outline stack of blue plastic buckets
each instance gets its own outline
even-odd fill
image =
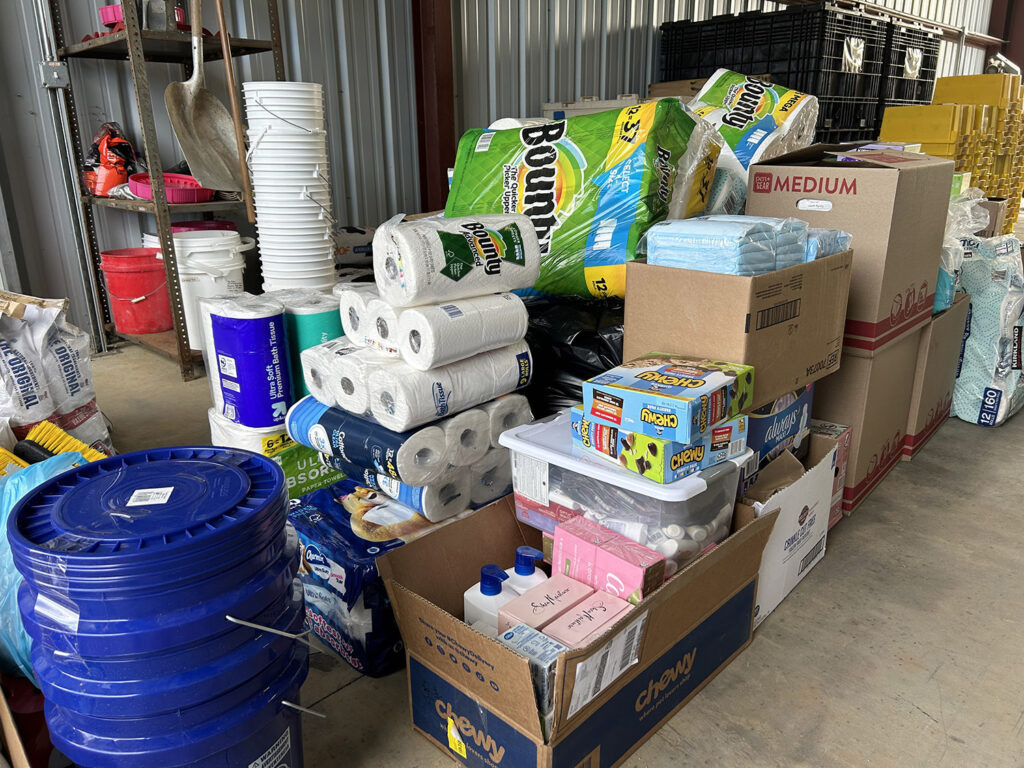
[[[301,632],[304,611],[295,533],[286,529],[286,496],[283,472],[272,460],[244,451],[208,448],[175,448],[132,453],[84,465],[43,484],[20,503],[11,514],[8,531],[16,566],[25,578],[17,598],[32,642],[32,662],[46,699],[46,715],[53,743],[80,767],[91,768],[203,766],[221,768],[301,768],[302,761],[299,713],[283,702],[296,703],[308,666],[308,647],[295,639],[228,621],[228,617],[290,633]]]

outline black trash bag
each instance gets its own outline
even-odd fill
[[[529,314],[529,326],[526,338],[533,356],[534,370],[531,383],[523,392],[529,400],[536,419],[582,402],[582,382],[622,363],[624,302],[618,299],[593,300],[571,297],[545,297],[524,297]]]

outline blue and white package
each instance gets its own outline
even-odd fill
[[[689,219],[658,222],[645,233],[648,264],[727,274],[750,276],[773,271],[776,267],[775,243],[776,235],[771,226],[757,221],[713,221],[709,219]]]
[[[449,465],[449,450],[444,431],[438,426],[429,426],[401,433],[394,432],[367,418],[354,415],[337,408],[324,405],[311,396],[307,396],[294,405],[288,413],[286,425],[292,439],[322,453],[337,457],[352,465],[376,469],[378,473],[401,481],[409,485],[425,485],[442,474]]]
[[[553,702],[556,665],[559,654],[571,649],[528,625],[520,623],[497,635],[499,641],[529,661],[531,673],[538,709],[542,716],[545,737],[550,734],[553,717]]]
[[[813,396],[813,383],[802,388],[784,395],[772,402],[751,411],[748,415],[747,447],[753,451],[753,458],[741,471],[739,490],[741,496],[755,481],[759,471],[787,449],[801,460],[806,457],[809,447],[810,424]]]
[[[1024,309],[1024,269],[1021,262],[1021,244],[1014,236],[979,238],[963,237],[964,257],[961,273],[961,286],[970,296],[970,304],[959,366],[953,394],[952,412],[960,419],[985,426],[998,426],[1024,406],[1024,386],[1022,382],[1022,340],[1024,332],[1021,314]]]
[[[807,234],[805,261],[809,262],[849,250],[852,244],[852,235],[844,231],[831,229],[809,228]]]
[[[381,676],[401,667],[404,659],[403,645],[383,582],[376,568],[377,557],[430,530],[430,524],[423,518],[376,491],[359,486],[354,480],[346,479],[328,488],[319,490],[291,502],[288,518],[298,534],[300,545],[299,577],[303,583],[307,625],[320,639],[360,672],[372,676]]]
[[[229,296],[200,299],[207,371],[210,379],[214,407],[217,412],[236,423],[255,428],[270,427],[283,424],[289,407],[292,403],[292,389],[283,305],[275,299],[243,293]]]
[[[771,227],[775,233],[775,269],[782,269],[799,264],[805,261],[809,228],[807,222],[793,217],[783,218],[730,215],[723,215],[719,214],[702,217],[714,221],[753,222],[766,224]]]

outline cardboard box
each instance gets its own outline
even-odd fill
[[[481,565],[506,558],[520,544],[538,545],[540,533],[518,524],[510,498],[505,498],[378,559],[378,565],[385,578],[408,654],[412,726],[452,759],[467,765],[565,768],[618,766],[738,654],[751,640],[757,572],[776,514],[758,518],[688,565],[620,620],[592,646],[558,655],[554,679],[554,712],[550,737],[544,739],[528,660],[461,623],[463,589],[477,579]]]
[[[610,629],[621,616],[634,608],[629,603],[603,591],[598,591],[544,627],[544,633],[553,639],[571,648],[581,648],[590,644]]]
[[[535,629],[540,629],[592,595],[594,591],[592,587],[556,572],[546,581],[528,590],[517,598],[499,608],[497,628],[500,634],[520,623]]]
[[[746,212],[752,215],[794,216],[808,221],[812,227],[840,229],[853,234],[854,261],[843,343],[853,355],[872,356],[928,322],[931,316],[953,172],[953,161],[894,151],[848,153],[836,145],[817,145],[757,164],[751,168]],[[857,160],[853,162],[836,162],[837,155]]]
[[[838,370],[854,252],[847,252],[759,276],[747,277],[648,265],[643,260],[627,263],[624,350],[624,359],[634,359],[654,350],[685,353],[744,363],[755,368],[753,406],[759,406]]]
[[[811,419],[811,433],[828,437],[836,441],[837,446],[832,496],[829,519],[829,530],[843,518],[842,500],[852,438],[852,431],[849,426],[821,420]]]
[[[661,98],[676,97],[688,102],[695,97],[707,82],[708,78],[696,78],[655,83],[649,84],[649,98]],[[755,79],[770,83],[772,78],[770,74],[754,75]]]
[[[848,516],[900,460],[911,402],[920,330],[906,336],[870,358],[848,356],[839,372],[819,382],[815,387],[814,418],[850,425],[852,432],[850,454],[843,494],[843,513]]]
[[[964,330],[971,299],[965,294],[956,294],[953,306],[933,318],[922,332],[919,344],[910,410],[902,452],[904,460],[910,460],[934,434],[950,413],[953,390],[964,343]]]
[[[981,204],[989,213],[990,220],[988,225],[982,232],[978,233],[978,237],[995,237],[1001,235],[1005,228],[1005,222],[1008,210],[1008,201],[1006,198],[994,197],[990,197],[983,200]]]
[[[542,104],[542,114],[545,119],[555,121],[577,116],[613,110],[618,110],[639,104],[641,100],[637,94],[621,94],[615,99],[599,99],[595,97],[588,97],[572,102],[547,102]]]
[[[756,481],[758,471],[783,452],[788,450],[801,460],[805,457],[808,449],[814,385],[810,384],[758,408],[748,414],[748,446],[753,452],[753,458],[747,466],[742,467],[738,489],[740,496]]]
[[[834,440],[818,435],[811,435],[808,458],[802,463],[789,453],[783,453],[760,472],[758,480],[748,491],[749,497],[737,505],[735,513],[736,524],[742,525],[759,516],[778,509],[779,514],[763,555],[759,573],[754,623],[755,628],[766,618],[825,555],[826,537],[829,520],[837,446]]]

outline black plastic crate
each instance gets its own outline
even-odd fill
[[[886,57],[885,80],[883,99],[886,104],[896,101],[913,104],[930,103],[934,89],[941,38],[939,30],[893,19],[889,26],[889,43]]]
[[[816,126],[816,141],[846,141],[877,138],[880,119],[880,109],[878,100],[874,98],[851,99],[840,97],[823,97],[819,99],[819,111]]]

